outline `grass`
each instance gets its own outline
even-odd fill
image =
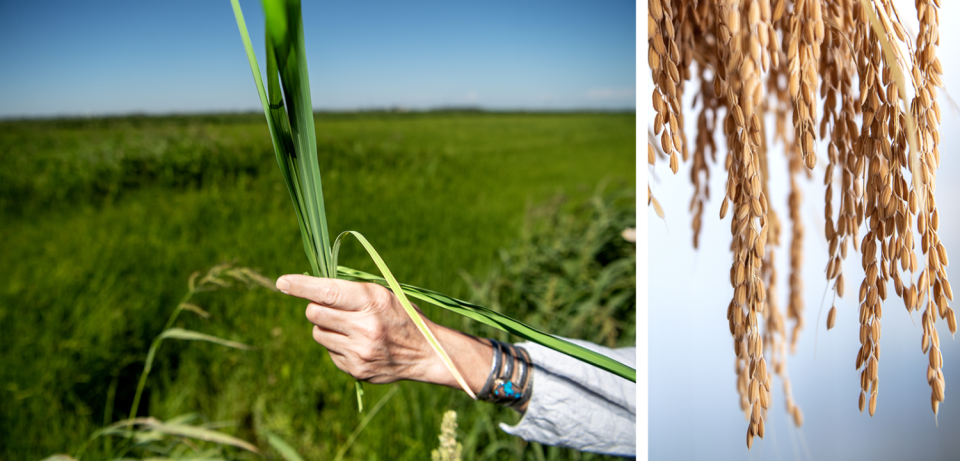
[[[190,272],[232,260],[271,276],[308,271],[296,220],[280,177],[262,115],[208,116],[2,122],[0,126],[0,161],[5,165],[0,180],[0,273],[0,396],[0,459],[36,459],[77,448],[95,428],[127,416],[148,344],[159,333]],[[377,248],[400,280],[467,299],[471,291],[458,273],[487,274],[499,250],[519,236],[526,207],[564,190],[575,201],[587,197],[602,177],[634,183],[635,118],[632,114],[361,113],[316,115],[320,169],[324,171],[328,216],[332,229],[354,229],[377,237]],[[287,440],[306,459],[331,459],[364,416],[357,413],[351,378],[335,369],[325,352],[311,340],[301,302],[263,291],[202,293],[195,299],[213,318],[182,317],[175,325],[258,347],[253,351],[227,350],[212,344],[170,342],[160,349],[138,413],[164,419],[196,410],[208,421],[236,421],[235,433],[264,447],[254,430],[263,427]],[[508,411],[473,403],[460,392],[405,382],[346,454],[346,459],[425,459],[434,447],[443,409],[458,410],[465,459],[511,459],[522,443],[499,432],[495,422],[516,420]],[[344,250],[340,264],[371,272],[376,270],[363,252]],[[460,326],[460,317],[425,305],[427,316]],[[118,383],[114,411],[104,418],[107,391],[115,376]],[[367,403],[377,402],[390,387],[367,385]],[[96,447],[89,448],[87,459],[97,459]]]

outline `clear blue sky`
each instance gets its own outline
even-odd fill
[[[303,2],[305,35],[314,105],[316,109],[355,109],[400,106],[415,108],[468,105],[504,109],[634,108],[636,79],[635,2],[621,0],[598,2],[578,1],[464,2],[410,1]],[[253,110],[260,106],[228,0],[143,2],[139,1],[18,1],[0,0],[0,113],[0,117]],[[259,1],[241,1],[261,65],[263,57],[263,19]]]

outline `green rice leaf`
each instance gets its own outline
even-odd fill
[[[332,260],[329,234],[325,212],[317,154],[315,127],[306,61],[300,5],[299,1],[268,0],[264,2],[266,19],[267,75],[270,93],[266,94],[238,0],[231,0],[237,21],[265,113],[280,168],[295,208],[306,254],[315,276],[335,277],[336,271]]]
[[[493,327],[568,355],[632,381],[636,383],[636,370],[613,359],[565,340],[543,332],[514,319],[487,308],[451,297],[426,289],[404,284],[398,284],[400,288],[396,289],[382,277],[338,265],[338,274],[357,280],[377,283],[391,288],[395,293],[399,291],[413,298],[433,304]]]
[[[265,20],[268,25],[267,29],[268,38],[272,38],[274,42],[281,43],[286,37],[288,28],[287,19],[285,12],[285,4],[284,0],[263,0],[262,3],[264,11]]]
[[[255,82],[266,117],[271,136],[275,149],[279,150],[278,146],[279,142],[276,136],[277,132],[273,126],[273,122],[269,112],[269,105],[256,58],[241,9],[238,0],[231,0],[232,7],[251,70],[253,74]]]
[[[312,249],[313,240],[309,236],[309,230],[303,216],[304,207],[300,198],[299,176],[296,172],[296,165],[293,160],[296,156],[286,114],[283,108],[283,100],[279,89],[277,65],[273,47],[268,40],[267,47],[268,82],[270,83],[271,99],[269,99],[264,87],[257,61],[238,0],[231,0],[232,5],[238,27],[248,60],[263,108],[279,166],[292,200],[304,240],[305,250],[315,273],[319,270],[315,259],[316,251]]]

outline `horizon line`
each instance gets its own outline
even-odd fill
[[[636,112],[636,106],[612,107],[581,107],[559,108],[501,108],[470,105],[447,105],[422,108],[397,105],[390,106],[376,106],[344,109],[316,108],[312,109],[314,114],[345,114],[384,113],[401,114],[457,112],[490,113],[620,113]],[[149,118],[226,115],[251,115],[255,114],[264,115],[262,108],[251,109],[187,111],[134,111],[90,113],[66,113],[35,115],[0,115],[0,122],[69,120],[88,119],[132,118],[140,117]]]

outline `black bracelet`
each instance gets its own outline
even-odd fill
[[[523,405],[529,400],[532,393],[532,363],[528,353],[522,348],[490,339],[494,351],[494,355],[490,374],[480,392],[477,396],[479,400],[517,408]]]
[[[510,406],[516,409],[524,406],[531,398],[533,391],[533,364],[528,353],[524,348],[516,347],[522,356],[521,363],[523,364],[524,372],[520,379],[521,397],[514,402]]]
[[[489,401],[494,379],[499,375],[501,363],[501,357],[502,355],[500,345],[498,341],[490,339],[493,350],[493,358],[490,372],[483,386],[477,396],[478,400]]]
[[[514,369],[514,364],[516,357],[510,344],[500,343],[503,348],[503,367],[498,375],[495,376],[492,390],[493,398],[492,402],[499,405],[505,404],[507,399],[512,395],[515,387],[511,381]]]

